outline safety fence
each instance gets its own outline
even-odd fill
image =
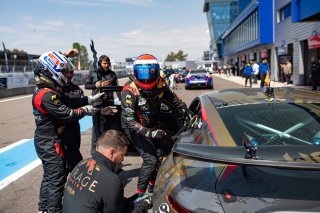
[[[32,93],[35,83],[34,73],[32,72],[24,72],[20,73],[0,73],[0,98],[8,97]],[[75,71],[74,75],[73,80],[74,83],[80,85],[84,84],[87,79],[89,75],[89,71]],[[131,75],[131,72],[129,72],[125,70],[121,70],[119,71],[115,71],[116,75],[117,75],[118,79],[121,78],[127,77]]]

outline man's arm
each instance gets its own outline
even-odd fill
[[[141,201],[135,204],[131,201],[128,199],[124,197],[124,192],[123,185],[119,177],[117,178],[112,180],[108,180],[104,181],[107,183],[101,185],[100,190],[99,188],[99,193],[101,193],[101,199],[105,202],[109,202],[103,204],[103,211],[101,212],[124,213],[138,213],[147,212],[149,205],[146,200],[141,200]]]
[[[136,108],[135,110],[136,102],[136,97],[130,91],[125,89],[121,94],[121,102],[122,112],[121,117],[122,115],[122,121],[128,129],[135,132],[136,133],[145,137],[148,137],[149,129],[145,127],[141,124],[135,120]]]
[[[164,93],[164,99],[170,103],[176,108],[177,108],[181,115],[182,117],[183,115],[185,119],[186,117],[186,120],[190,120],[192,117],[193,116],[191,111],[189,109],[187,105],[171,90],[170,90],[168,86],[166,85]]]
[[[88,78],[85,84],[85,89],[96,89],[95,83],[97,82],[93,82],[93,76],[95,73],[95,71],[90,71],[89,74]]]
[[[66,106],[60,99],[56,93],[52,91],[47,91],[43,96],[41,101],[41,107],[45,110],[50,114],[59,119],[63,121],[71,121],[79,119],[87,115],[87,112],[82,108],[72,109]],[[40,100],[35,100],[35,102],[39,101]]]
[[[78,91],[76,92],[80,94],[76,96],[78,97],[70,97],[70,94],[69,96],[68,91],[63,91],[62,98],[63,103],[69,107],[73,109],[84,106],[89,104],[89,101],[87,96],[84,96],[83,90],[77,85],[71,83],[70,87],[72,87],[71,92],[74,91]]]

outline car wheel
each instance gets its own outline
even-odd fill
[[[188,90],[190,88],[186,86],[185,85],[185,90]]]

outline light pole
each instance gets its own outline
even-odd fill
[[[16,64],[17,55],[15,53],[14,56],[14,61],[13,72],[15,72]]]

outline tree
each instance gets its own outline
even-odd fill
[[[172,52],[168,55],[167,56],[165,60],[166,61],[176,61],[175,55],[176,54]]]
[[[80,62],[81,70],[85,69],[92,66],[88,56],[88,52],[86,47],[77,42],[74,42],[72,46],[78,50],[80,55]],[[74,64],[76,65],[78,61],[77,62],[77,58],[72,58],[74,59],[71,59],[73,63]]]
[[[176,53],[172,52],[169,54],[167,56],[165,60],[166,61],[186,61],[187,59],[188,54],[183,54],[185,53],[181,50],[180,50]]]
[[[15,48],[15,49],[12,50],[12,53],[15,53],[23,55],[27,55],[27,52],[23,51],[24,50],[19,50]],[[9,51],[10,51],[10,50],[9,49]]]
[[[176,54],[176,59],[179,61],[186,61],[187,59],[188,54],[183,54],[185,53],[181,50],[179,50]]]

